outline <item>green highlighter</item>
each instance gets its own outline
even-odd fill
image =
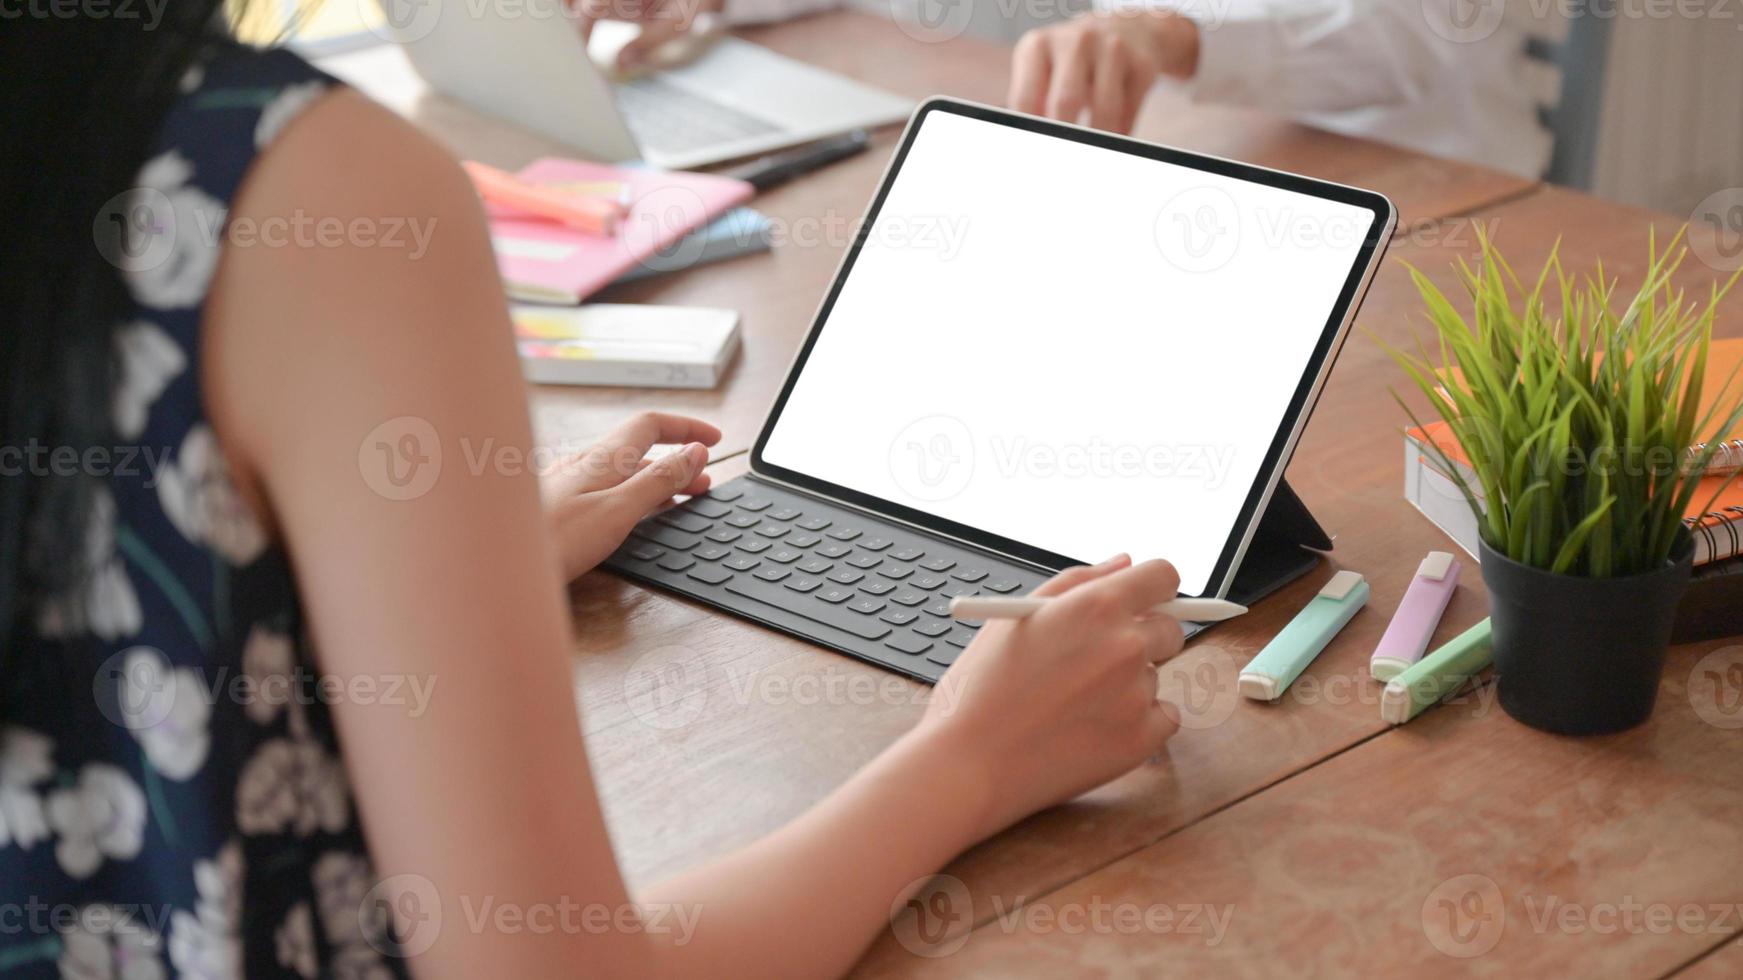
[[[1489,618],[1480,622],[1395,676],[1387,682],[1381,697],[1381,716],[1383,721],[1396,725],[1406,723],[1427,708],[1463,687],[1468,680],[1489,665],[1492,659],[1492,638]]]
[[[1367,601],[1371,590],[1361,574],[1344,569],[1336,573],[1298,615],[1249,662],[1239,675],[1238,687],[1239,693],[1254,700],[1274,701],[1282,694]]]

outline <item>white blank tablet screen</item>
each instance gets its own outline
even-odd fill
[[[1183,594],[1202,594],[1375,217],[1370,210],[935,110],[927,116],[762,452],[769,463],[1077,560],[1095,561],[1118,552],[1170,559],[1180,570]]]

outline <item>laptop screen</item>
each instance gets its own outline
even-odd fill
[[[1188,596],[1216,590],[1281,457],[1390,211],[1378,196],[1027,121],[1017,125],[946,107],[918,119],[759,444],[758,462],[775,475],[881,507],[983,543],[1016,543],[1021,556],[1047,564],[1096,561],[1121,551],[1173,561]]]

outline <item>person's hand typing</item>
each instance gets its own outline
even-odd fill
[[[590,36],[593,24],[601,20],[615,20],[637,24],[641,31],[616,54],[616,67],[619,71],[630,72],[646,66],[654,53],[667,43],[695,30],[702,15],[719,16],[726,0],[571,0],[579,17],[583,38]]]
[[[1161,75],[1187,79],[1196,72],[1200,34],[1194,21],[1165,9],[1089,13],[1060,24],[1030,30],[1020,39],[1014,51],[1009,103],[1016,110],[1075,123],[1086,113],[1091,127],[1122,133],[1130,132],[1145,95]]]
[[[709,459],[706,447],[716,444],[722,435],[715,426],[689,417],[648,412],[636,415],[589,449],[563,459],[553,470],[540,478],[547,515],[557,542],[566,581],[572,580],[601,563],[625,540],[636,523],[668,503],[674,495],[696,495],[707,491],[711,481],[704,469]],[[683,444],[681,449],[657,459],[648,458],[649,449],[656,444]]]
[[[920,727],[974,760],[987,775],[988,805],[983,833],[992,833],[1039,809],[1061,803],[1124,773],[1158,753],[1180,725],[1177,708],[1159,701],[1157,666],[1180,653],[1184,640],[1181,625],[1171,617],[1151,614],[1152,607],[1176,596],[1180,578],[1166,561],[1148,561],[1135,566],[1123,554],[1099,565],[1069,569],[1035,590],[1034,595],[1059,597],[1038,613],[1021,620],[990,621],[939,682]]]

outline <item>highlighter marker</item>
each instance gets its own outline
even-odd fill
[[[1386,681],[1421,659],[1455,590],[1461,567],[1450,552],[1432,551],[1420,564],[1394,616],[1371,657],[1370,671],[1375,680]]]
[[[1249,662],[1239,675],[1238,691],[1249,699],[1275,701],[1362,607],[1369,597],[1370,588],[1361,574],[1347,569],[1334,575],[1300,613]]]
[[[567,193],[526,181],[513,174],[473,161],[464,161],[462,165],[480,196],[486,201],[516,208],[590,234],[605,236],[613,234],[627,211],[620,198]]]
[[[1409,721],[1426,708],[1458,690],[1472,677],[1488,666],[1492,659],[1491,620],[1485,619],[1389,680],[1381,696],[1381,718],[1394,726]]]

